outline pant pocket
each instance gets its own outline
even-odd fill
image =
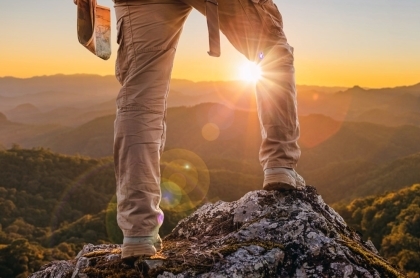
[[[123,42],[124,35],[123,32],[123,24],[124,18],[120,18],[117,22],[117,44],[119,45],[117,54],[117,58],[115,64],[115,75],[117,79],[122,86],[123,83],[123,73],[127,71],[127,50],[125,45]]]
[[[257,9],[264,24],[268,31],[273,34],[284,36],[283,29],[283,20],[281,15],[276,5],[273,1],[274,0],[251,0],[257,7]]]

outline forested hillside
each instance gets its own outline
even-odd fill
[[[61,155],[42,148],[27,150],[16,146],[8,151],[0,151],[0,272],[2,278],[15,277],[19,274],[23,277],[37,269],[43,264],[54,259],[69,259],[75,255],[85,243],[122,242],[122,236],[116,224],[115,181],[112,158],[94,159],[86,157]],[[165,213],[165,222],[160,232],[164,235],[171,231],[177,222],[193,211],[196,207],[208,201],[227,200],[235,200],[262,183],[257,177],[250,175],[238,175],[222,169],[208,169],[202,160],[192,152],[175,149],[164,154],[162,164],[162,186],[163,194],[162,207]],[[194,182],[178,186],[180,178]]]
[[[332,203],[345,199],[350,202],[354,198],[383,193],[389,190],[395,190],[420,182],[419,154],[420,148],[418,141],[420,137],[420,127],[407,125],[391,127],[368,123],[340,122],[323,115],[300,116],[301,136],[299,142],[302,148],[302,156],[298,164],[298,170],[305,178],[308,183],[316,186],[327,202]],[[261,140],[256,110],[247,111],[230,108],[220,104],[207,103],[191,107],[178,107],[168,109],[166,150],[181,148],[194,152],[204,161],[209,169],[222,169],[226,178],[232,179],[248,174],[262,180],[262,171],[258,161],[258,151]],[[89,122],[74,129],[60,128],[45,132],[50,126],[34,128],[30,130],[24,128],[28,125],[13,123],[6,120],[0,123],[0,144],[6,142],[20,141],[24,147],[37,146],[49,148],[57,152],[73,155],[78,153],[92,157],[112,156],[113,132],[114,115],[109,115]]]
[[[121,234],[115,222],[115,180],[112,161],[113,123],[115,116],[115,95],[119,86],[114,78],[84,75],[58,76],[24,79],[0,78],[0,278],[12,277],[32,271],[45,261],[72,257],[84,243],[121,242]],[[301,130],[300,145],[303,152],[297,168],[309,185],[314,185],[328,204],[341,203],[338,207],[347,220],[366,236],[371,238],[384,254],[407,270],[417,270],[419,264],[413,246],[420,248],[415,222],[407,224],[405,219],[418,219],[413,214],[420,201],[414,197],[418,188],[399,190],[420,183],[420,84],[412,86],[371,90],[355,87],[350,89],[307,86],[299,86],[298,96]],[[162,235],[167,234],[178,221],[204,202],[222,200],[228,201],[237,200],[250,190],[261,189],[263,173],[258,161],[258,152],[261,138],[253,88],[240,82],[193,82],[186,80],[172,80],[168,103],[166,145],[161,164],[163,197],[161,205],[165,212],[165,223],[161,230]],[[382,203],[395,210],[386,210],[381,207]],[[386,194],[378,199],[367,196]],[[383,200],[393,199],[393,204]]]
[[[399,268],[409,272],[414,272],[420,275],[420,184],[416,184],[408,188],[386,194],[376,197],[371,197],[355,200],[348,205],[335,206],[337,210],[350,226],[362,233],[365,239],[371,239],[375,246],[379,249],[380,253],[392,263],[399,266]],[[420,277],[414,275],[410,277]]]
[[[327,202],[334,203],[346,198],[348,202],[354,198],[383,193],[387,190],[394,190],[420,182],[420,170],[416,161],[420,158],[415,154],[420,153],[418,141],[420,137],[420,127],[407,125],[392,127],[368,123],[340,122],[323,115],[300,116],[301,136],[299,143],[302,148],[302,156],[298,164],[298,171],[304,176],[308,183],[316,186]],[[258,152],[261,138],[256,110],[248,111],[233,109],[220,104],[207,103],[191,107],[178,107],[168,109],[166,150],[181,148],[194,152],[203,159],[209,169],[221,169],[231,172],[233,180],[237,174],[250,174],[262,179],[262,171],[258,161]],[[21,138],[24,147],[31,147],[34,142],[39,146],[49,148],[57,152],[73,155],[78,153],[92,157],[112,156],[114,114],[93,120],[72,130],[60,129],[41,136],[34,129],[34,137],[20,131],[22,124],[16,124],[16,128],[6,128],[6,123],[0,124],[0,128],[4,128],[5,133],[0,133],[0,143],[2,138]],[[402,168],[409,173],[399,177]],[[381,186],[377,186],[376,178],[381,178]],[[388,177],[386,181],[382,181],[384,176]]]
[[[112,158],[92,159],[87,157],[56,154],[42,148],[29,150],[16,146],[8,151],[0,151],[0,210],[2,214],[0,221],[0,272],[3,278],[22,276],[37,269],[44,263],[56,259],[69,259],[75,255],[85,243],[121,242],[122,236],[116,224],[115,183]],[[370,197],[356,200],[348,205],[335,205],[339,212],[349,224],[372,240],[383,255],[405,270],[419,272],[420,260],[418,250],[420,239],[420,184],[378,197]],[[260,177],[250,174],[242,174],[224,169],[209,168],[199,156],[192,152],[184,149],[173,149],[164,153],[162,160],[162,189],[163,193],[162,206],[165,212],[165,223],[161,230],[162,235],[167,234],[179,220],[187,215],[204,202],[222,200],[230,201],[238,199],[251,190],[260,189],[261,181]],[[384,176],[384,184],[393,182],[398,183],[398,176],[411,170],[401,167],[393,178]],[[401,163],[407,167],[411,164],[417,164],[417,156],[413,156],[410,163]],[[243,168],[242,164],[232,161],[233,167]]]
[[[73,223],[87,217],[93,219],[89,215],[96,215],[106,208],[114,193],[114,179],[111,160],[107,159],[98,160],[80,157],[71,157],[52,153],[43,149],[25,150],[16,147],[10,150],[0,152],[0,209],[2,217],[0,219],[0,269],[1,277],[15,277],[19,274],[25,275],[38,268],[46,261],[53,259],[67,259],[74,255],[87,238],[98,242],[107,240],[107,236],[91,221],[91,227],[84,227],[73,237],[68,237],[64,240],[55,240],[54,232],[67,227]],[[99,226],[103,226],[104,219],[100,219]]]

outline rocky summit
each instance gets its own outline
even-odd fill
[[[238,201],[210,203],[204,205],[191,215],[178,223],[174,230],[164,240],[164,249],[157,255],[151,258],[143,258],[136,261],[122,261],[120,255],[120,245],[86,245],[73,261],[53,261],[29,277],[33,278],[64,277],[149,277],[174,278],[199,277],[203,278],[218,277],[376,277],[404,277],[406,276],[379,256],[378,252],[370,241],[364,242],[359,234],[349,228],[340,215],[327,205],[311,186],[307,186],[304,190],[287,192],[265,191],[254,191],[248,193]]]

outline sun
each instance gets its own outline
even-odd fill
[[[239,76],[240,79],[249,82],[256,82],[261,78],[262,72],[260,66],[255,63],[250,61],[247,61],[241,65],[238,72]]]

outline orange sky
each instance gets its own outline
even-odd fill
[[[295,62],[298,84],[337,86],[390,87],[420,83],[420,22],[418,15],[420,8],[420,0],[373,0],[368,2],[360,0],[321,0],[317,1],[309,0],[293,1],[275,0],[284,18],[285,29],[289,42],[295,49]],[[117,45],[113,44],[113,54],[110,60],[105,62],[94,56],[78,44],[76,34],[76,10],[72,0],[37,0],[6,1],[0,11],[1,54],[0,59],[0,76],[29,77],[39,75],[86,73],[105,75],[113,74]],[[225,80],[238,79],[241,65],[247,61],[232,48],[224,37],[222,43],[222,58],[212,58],[207,55],[208,42],[205,18],[196,12],[192,12],[186,24],[179,45],[172,77],[196,81],[207,80]],[[100,4],[112,6],[112,0],[97,0]],[[112,38],[115,42],[115,31]]]

